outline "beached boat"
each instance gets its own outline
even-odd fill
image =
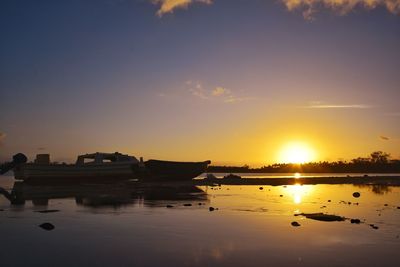
[[[145,168],[145,175],[148,179],[161,180],[189,180],[198,176],[206,171],[207,167],[212,161],[194,162],[177,162],[171,161],[153,160],[149,160],[144,162]]]
[[[198,162],[176,162],[156,160],[149,160],[144,163],[142,159],[138,160],[134,157],[116,152],[117,153],[96,153],[79,155],[75,164],[59,164],[50,162],[50,156],[47,154],[39,154],[33,163],[19,163],[13,164],[14,177],[18,180],[33,181],[51,181],[64,180],[69,181],[92,180],[112,180],[129,179],[152,180],[189,180],[196,177],[205,171],[210,161]]]

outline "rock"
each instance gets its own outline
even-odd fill
[[[175,206],[171,205],[168,205],[165,207],[169,208],[173,208]]]
[[[358,192],[354,192],[353,195],[353,197],[358,198],[359,198],[361,194]]]
[[[299,214],[295,214],[295,216],[305,216],[306,218],[321,221],[331,222],[334,221],[343,221],[346,219],[343,217],[335,215],[331,215],[322,213],[301,213]]]
[[[214,211],[216,209],[213,207],[209,207],[209,211]]]
[[[351,223],[354,224],[360,224],[361,223],[360,219],[351,219]]]
[[[292,223],[291,221],[291,225],[295,227],[297,227],[301,226],[297,221],[293,221]]]
[[[55,227],[53,224],[49,223],[44,223],[40,225],[39,226],[39,227],[47,231],[50,231],[56,228]]]
[[[55,210],[39,210],[34,212],[43,213],[51,213],[58,212],[61,210],[57,210],[53,209]]]
[[[375,229],[379,229],[379,227],[373,224],[370,224],[371,228]]]
[[[184,206],[188,206],[186,207],[191,206],[193,205],[189,203],[185,203],[185,204],[182,205]]]
[[[263,187],[259,187],[259,190],[263,190]]]

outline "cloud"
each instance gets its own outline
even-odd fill
[[[338,14],[343,15],[347,14],[356,8],[363,8],[369,10],[374,9],[378,7],[384,7],[391,13],[399,15],[400,13],[400,0],[281,0],[289,11],[299,10],[302,11],[303,17],[308,20],[312,20],[314,13],[318,10],[323,8],[327,9],[332,10]]]
[[[392,113],[388,113],[384,114],[387,116],[394,117],[400,117],[400,112],[390,112]]]
[[[306,108],[323,109],[365,109],[372,108],[372,106],[361,104],[342,105],[322,104],[319,104],[317,105],[312,105],[306,106]]]
[[[237,103],[245,101],[251,99],[250,97],[236,97],[232,95],[229,95],[228,97],[224,99],[224,102],[227,103]]]
[[[221,87],[217,86],[219,87],[217,87],[213,90],[211,94],[213,95],[211,96],[218,96],[227,95],[231,95],[231,91],[228,89]]]
[[[382,135],[380,136],[379,137],[379,138],[386,141],[390,140],[390,138]]]
[[[298,10],[302,12],[304,18],[308,20],[314,20],[314,15],[318,10],[325,9],[333,10],[336,13],[340,15],[344,15],[357,8],[362,8],[370,10],[380,7],[386,8],[390,13],[400,15],[400,0],[280,0],[286,7],[290,11]],[[186,9],[191,5],[195,3],[205,4],[209,5],[213,4],[214,0],[148,0],[158,6],[157,15],[161,17],[165,14],[172,13],[177,9]]]
[[[208,99],[209,97],[209,93],[202,87],[201,83],[197,82],[188,81],[187,80],[186,85],[189,86],[189,92],[194,96],[203,99]]]
[[[188,6],[194,3],[211,4],[212,4],[213,0],[152,0],[152,3],[158,6],[159,6],[159,8],[157,12],[157,15],[161,17],[165,14],[169,13],[173,13],[175,9],[184,8],[188,8]]]
[[[211,89],[208,89],[204,88],[200,82],[187,81],[185,85],[189,88],[187,90],[194,96],[201,99],[206,100],[219,100],[225,103],[232,103],[230,104],[241,102],[249,99],[251,98],[245,97],[239,97],[235,96],[231,90],[227,88],[221,86],[217,86]]]

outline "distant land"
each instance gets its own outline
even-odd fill
[[[380,151],[376,151],[366,158],[359,157],[350,161],[320,162],[314,162],[298,164],[292,163],[278,163],[258,168],[251,168],[247,165],[241,166],[209,166],[207,171],[213,173],[293,173],[297,172],[304,173],[400,173],[400,159],[391,159],[390,154]]]

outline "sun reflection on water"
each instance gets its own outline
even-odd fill
[[[300,184],[296,184],[291,186],[290,187],[289,185],[287,189],[292,196],[293,198],[293,203],[297,204],[301,204],[303,199],[309,192],[312,187],[304,186]]]

